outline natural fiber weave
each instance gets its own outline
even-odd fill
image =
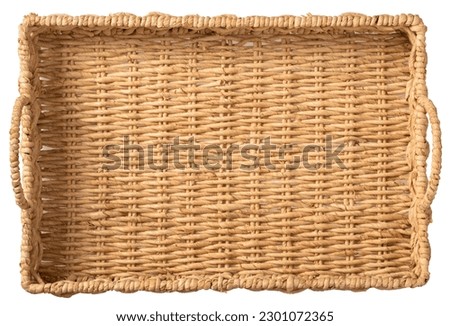
[[[305,289],[365,289],[371,287],[390,289],[423,285],[428,279],[429,246],[426,232],[440,171],[441,150],[439,122],[433,104],[428,100],[425,82],[425,27],[418,16],[410,15],[368,17],[351,13],[336,17],[313,16],[297,17],[175,17],[159,14],[140,17],[127,14],[107,16],[27,16],[20,28],[20,96],[14,108],[11,132],[11,171],[17,202],[22,209],[23,235],[21,268],[23,288],[33,293],[47,292],[65,296],[79,292],[188,291],[203,289],[228,290],[235,288],[283,290],[289,292]],[[270,158],[272,166],[256,165],[251,169],[243,168],[250,160],[236,152],[219,160],[214,168],[189,164],[187,152],[180,152],[180,169],[171,155],[164,155],[165,147],[177,140],[186,146],[192,139],[202,148],[210,144],[216,151],[238,146],[253,145],[248,153],[260,162]],[[429,146],[425,138],[430,121],[433,138],[430,178],[425,172]],[[146,149],[153,145],[153,164],[166,166],[151,169],[142,159],[139,146]],[[262,146],[269,137],[274,147],[287,149],[285,156],[274,150],[267,158]],[[105,148],[113,149],[121,168],[112,168]],[[297,168],[289,167],[296,156],[308,160]],[[338,148],[343,149],[330,164],[324,160]],[[200,151],[195,150],[194,160],[201,163]],[[19,153],[24,168],[19,172]]]

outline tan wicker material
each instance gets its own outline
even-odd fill
[[[362,15],[283,17],[186,16],[180,18],[157,13],[142,17],[125,14],[74,17],[62,15],[42,17],[33,14],[25,17],[20,29],[20,96],[14,108],[11,132],[11,172],[17,203],[22,209],[23,237],[21,266],[23,287],[31,293],[51,293],[65,297],[79,292],[187,291],[210,289],[222,291],[239,288],[293,292],[304,289],[391,289],[423,285],[428,279],[429,246],[426,227],[431,220],[430,206],[437,188],[441,163],[440,129],[435,107],[427,97],[425,81],[425,26],[417,15],[367,17]],[[432,134],[431,169],[427,175],[426,162],[430,150],[425,135],[430,123]],[[233,147],[249,149],[245,152],[231,151],[230,155],[218,156]],[[173,144],[184,146],[176,159]],[[302,159],[298,167],[292,166],[296,157]],[[213,148],[206,157],[204,148]]]

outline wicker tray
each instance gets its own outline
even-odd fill
[[[64,296],[82,292],[95,293],[110,290],[129,292],[141,290],[156,291],[230,290],[234,288],[271,289],[293,292],[303,289],[390,289],[423,285],[428,280],[429,247],[426,228],[431,219],[430,206],[438,185],[441,155],[439,123],[434,106],[427,98],[425,82],[425,27],[418,16],[410,15],[368,17],[351,13],[336,17],[313,16],[297,17],[175,17],[159,14],[141,17],[125,14],[107,16],[27,16],[20,28],[20,95],[14,108],[11,132],[11,171],[16,200],[22,210],[23,236],[21,267],[23,288],[33,293],[46,292]],[[425,171],[429,148],[425,136],[430,121],[433,141],[430,178]]]

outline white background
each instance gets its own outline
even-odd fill
[[[17,82],[19,71],[17,48],[17,27],[24,15],[33,12],[43,15],[61,13],[74,15],[85,14],[98,14],[105,15],[116,12],[127,12],[142,15],[155,11],[178,15],[194,14],[207,15],[229,14],[246,15],[303,15],[307,13],[326,15],[337,15],[344,12],[360,12],[368,15],[410,13],[419,14],[428,26],[427,47],[429,62],[427,80],[430,97],[438,108],[443,132],[444,150],[450,142],[447,130],[450,119],[448,108],[450,65],[449,47],[450,23],[447,10],[441,6],[445,1],[396,1],[392,0],[364,1],[331,0],[299,1],[274,0],[270,1],[182,1],[100,1],[96,0],[54,1],[43,0],[39,1],[3,0],[0,5],[1,27],[0,54],[1,58],[0,99],[1,108],[0,127],[0,169],[1,209],[0,248],[0,325],[105,325],[134,324],[116,321],[115,313],[148,313],[153,311],[206,312],[214,311],[256,314],[262,310],[305,310],[334,311],[335,320],[328,325],[400,325],[448,325],[450,317],[448,313],[450,286],[449,242],[450,222],[445,199],[450,190],[449,175],[445,165],[449,156],[445,150],[443,159],[444,164],[439,191],[433,206],[433,222],[428,230],[432,248],[431,279],[425,287],[391,291],[371,290],[364,292],[336,291],[318,292],[306,291],[295,294],[285,294],[272,291],[255,292],[244,290],[234,290],[227,293],[220,293],[213,291],[201,291],[187,294],[173,293],[160,294],[144,292],[128,294],[110,292],[98,295],[78,294],[69,299],[59,298],[49,295],[32,295],[21,289],[19,264],[21,229],[19,208],[15,204],[10,184],[8,156],[8,133],[12,107],[17,94]],[[234,325],[253,325],[270,323],[258,323],[257,319],[244,323],[234,323]]]

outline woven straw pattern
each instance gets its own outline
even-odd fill
[[[351,289],[412,287],[424,284],[428,278],[429,249],[426,229],[431,217],[430,206],[437,187],[440,168],[440,130],[435,108],[426,96],[424,26],[418,16],[408,15],[370,17],[352,14],[335,17],[310,16],[300,17],[175,17],[159,14],[142,17],[120,14],[106,17],[26,16],[20,31],[21,76],[19,85],[21,94],[14,109],[11,133],[11,164],[13,184],[18,204],[22,207],[23,239],[21,267],[23,287],[32,293],[49,292],[57,295],[114,290],[129,292],[140,290],[158,291],[227,290],[238,287],[256,290],[275,289],[291,292],[303,289]],[[272,167],[260,166],[247,170],[242,168],[249,160],[235,152],[219,160],[216,169],[189,165],[188,152],[180,152],[179,169],[173,156],[164,154],[164,146],[177,138],[186,145],[191,138],[202,147],[209,145],[225,151],[232,145],[250,144],[260,148],[268,137],[277,148],[293,147],[284,158],[271,151]],[[106,169],[111,160],[102,153],[106,145],[122,145],[126,137],[130,151],[117,151],[116,158],[128,164],[126,168]],[[327,137],[342,148],[339,157],[343,164],[326,165]],[[426,176],[427,143],[425,137],[429,118],[433,133],[431,176]],[[142,163],[138,146],[146,149],[152,146],[154,165],[167,165],[153,170]],[[300,157],[308,144],[315,147],[308,157],[309,166],[290,167],[293,157]],[[249,153],[260,162],[267,158],[262,150],[252,149]],[[23,171],[19,171],[18,153],[22,153]],[[195,163],[203,162],[196,151]]]

